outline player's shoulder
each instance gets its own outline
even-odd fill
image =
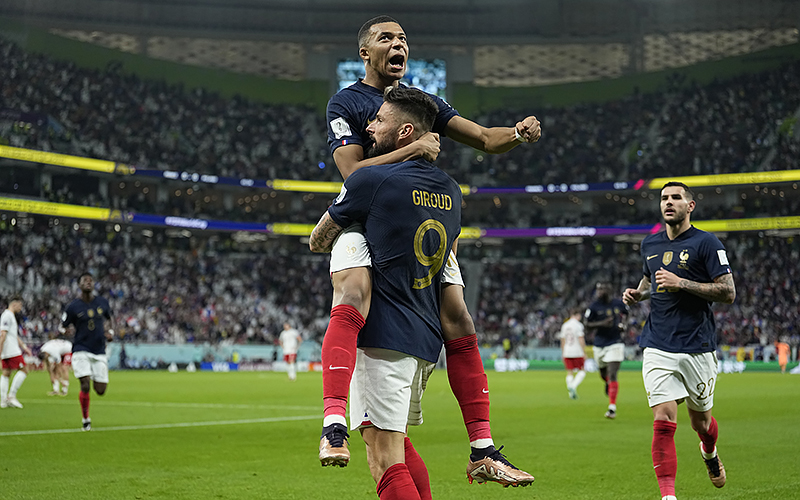
[[[648,235],[642,240],[641,247],[643,248],[649,245],[661,243],[667,239],[665,231],[661,231],[656,233]]]
[[[694,239],[703,243],[709,243],[713,245],[722,245],[722,244],[718,237],[713,233],[701,230],[693,227],[693,233],[690,237]]]
[[[329,99],[328,106],[335,105],[350,105],[362,102],[379,92],[371,87],[359,81],[357,81],[351,85],[342,89],[337,92]]]

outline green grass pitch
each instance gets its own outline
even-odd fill
[[[352,460],[347,468],[321,468],[316,455],[321,421],[321,374],[303,372],[293,384],[282,373],[212,373],[112,372],[108,393],[105,397],[92,396],[93,432],[81,432],[76,380],[67,398],[47,397],[48,385],[45,373],[31,374],[18,395],[25,408],[0,410],[0,499],[135,499],[377,499],[367,467],[363,443],[358,435],[351,437]],[[561,370],[489,374],[492,403],[492,426],[496,445],[504,445],[509,459],[538,478],[530,488],[505,489],[496,484],[468,484],[465,474],[468,446],[465,428],[443,372],[435,372],[424,399],[425,424],[409,433],[429,469],[435,499],[584,499],[660,499],[650,455],[652,425],[639,372],[621,372],[617,420],[603,419],[606,404],[598,374],[588,374],[575,401],[568,399]],[[691,429],[683,406],[676,435],[678,458],[677,492],[679,500],[785,499],[800,498],[800,377],[773,373],[721,374],[713,408],[720,425],[719,451],[728,471],[728,484],[719,491],[711,485],[698,452],[698,438]]]

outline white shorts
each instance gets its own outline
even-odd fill
[[[435,364],[397,351],[374,348],[358,348],[356,362],[350,388],[350,430],[373,426],[386,431],[406,432],[407,425],[419,425],[423,422],[421,400],[429,377],[435,368]]]
[[[108,383],[109,379],[108,374],[108,358],[106,354],[101,355],[90,353],[86,351],[78,351],[73,353],[72,358],[72,364],[74,376],[79,379],[89,375],[94,382],[103,383]]]
[[[624,361],[624,343],[617,343],[609,346],[601,347],[595,346],[593,349],[594,357],[599,369],[605,368],[609,363],[616,362],[620,362]]]
[[[61,356],[57,354],[46,352],[48,362],[52,364],[56,364],[61,363]]]
[[[371,267],[372,263],[366,239],[363,233],[363,227],[359,224],[353,224],[342,231],[333,243],[331,254],[330,269],[330,274],[347,269],[362,267]],[[464,286],[463,278],[455,255],[451,249],[442,278],[442,283]]]
[[[710,410],[713,406],[713,399],[716,382],[718,361],[714,352],[700,353],[672,353],[652,348],[645,348],[643,355],[643,366],[642,370],[645,388],[650,407],[670,401],[676,401],[680,404],[685,400],[688,408],[701,412]]]

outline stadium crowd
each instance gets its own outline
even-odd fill
[[[331,295],[327,257],[311,254],[294,240],[278,239],[259,247],[246,247],[224,238],[171,239],[157,230],[151,238],[136,232],[95,230],[49,225],[42,219],[31,227],[7,226],[0,230],[0,244],[5,251],[0,256],[0,285],[22,292],[26,300],[25,328],[33,340],[42,341],[57,331],[62,307],[77,295],[77,276],[86,269],[98,276],[99,291],[108,297],[126,339],[135,342],[275,343],[284,320],[303,327],[305,338],[319,341],[327,326]],[[482,254],[473,246],[463,258],[481,263],[480,283],[469,283],[470,273],[465,274],[468,287],[480,287],[477,307],[473,312],[481,343],[495,346],[507,337],[516,345],[530,347],[558,345],[556,335],[570,307],[588,305],[598,279],[609,280],[617,292],[637,284],[641,276],[641,262],[635,244],[585,240],[582,244],[537,245],[529,241],[526,255],[502,256],[496,248]],[[800,271],[795,264],[800,258],[800,239],[742,234],[725,239],[733,265],[738,293],[734,305],[715,305],[720,342],[730,345],[766,344],[786,335],[795,346],[800,342]],[[628,323],[628,343],[635,344],[648,311],[646,303],[633,308]]]
[[[42,341],[57,332],[62,310],[69,301],[78,296],[77,277],[86,270],[98,278],[99,292],[107,296],[126,339],[136,342],[233,342],[275,343],[285,321],[305,326],[306,335],[320,337],[327,325],[331,289],[327,274],[328,260],[294,248],[282,247],[268,254],[257,253],[243,254],[231,251],[222,242],[217,250],[213,239],[205,241],[204,249],[179,248],[180,244],[159,232],[150,237],[128,232],[83,231],[61,225],[47,228],[45,222],[44,227],[22,228],[10,226],[0,233],[0,245],[4,249],[0,262],[6,287],[23,292],[26,300],[26,327],[33,338]]]
[[[22,50],[17,44],[0,39],[0,108],[6,115],[47,116],[42,125],[15,127],[10,119],[0,124],[0,139],[16,146],[88,156],[132,164],[140,168],[180,170],[236,177],[320,180],[339,180],[326,144],[324,116],[307,107],[256,103],[237,96],[229,99],[212,92],[143,79],[122,72],[117,64],[102,70],[87,69]],[[636,95],[602,104],[583,104],[562,108],[499,110],[477,117],[477,122],[488,126],[513,124],[522,117],[534,113],[542,121],[543,138],[537,145],[519,147],[505,155],[485,155],[451,141],[444,141],[438,164],[460,182],[475,185],[506,185],[617,181],[672,174],[683,175],[782,169],[797,163],[798,139],[792,128],[800,102],[800,62],[779,68],[701,85],[689,82],[656,93]]]

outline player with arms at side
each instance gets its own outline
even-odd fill
[[[290,381],[296,381],[297,361],[297,354],[299,346],[302,342],[302,338],[297,330],[291,327],[290,323],[284,323],[282,332],[279,337],[279,343],[282,349],[284,361],[287,365],[287,373]]]
[[[361,167],[399,162],[422,157],[432,161],[439,153],[439,133],[488,153],[503,153],[524,142],[536,142],[541,134],[539,121],[531,115],[512,127],[486,128],[462,117],[442,99],[430,95],[439,108],[432,130],[414,141],[395,149],[374,149],[372,139],[367,129],[383,102],[383,92],[386,87],[396,87],[405,73],[409,50],[406,36],[398,22],[387,16],[379,16],[366,22],[358,32],[359,54],[365,65],[366,77],[332,96],[327,108],[328,140],[336,165],[345,180]],[[356,337],[369,313],[371,297],[370,254],[360,228],[356,225],[345,230],[334,245],[331,258],[331,276],[334,289],[330,323],[323,341],[323,393],[325,412],[320,448],[321,463],[345,466],[349,458],[349,451],[340,431],[344,428],[348,389],[355,361]],[[472,320],[463,298],[463,283],[454,252],[447,259],[444,280],[448,285],[443,289],[442,316],[448,376],[452,390],[460,406],[468,433],[471,449],[468,472],[471,483],[475,471],[487,460],[491,462],[489,471],[501,470],[517,476],[522,483],[533,477],[515,468],[507,469],[505,460],[494,447],[490,428],[488,386]],[[506,479],[478,472],[478,481]],[[329,446],[331,441],[342,442],[342,446]]]
[[[562,326],[558,338],[559,338],[562,351],[562,358],[567,372],[566,379],[566,383],[569,395],[571,399],[577,399],[577,389],[585,377],[584,365],[585,353],[584,326],[581,321],[581,311],[577,308],[570,310],[570,317]]]
[[[74,300],[68,304],[62,315],[62,328],[71,327],[74,333],[72,355],[72,363],[74,375],[80,381],[80,391],[79,398],[82,414],[82,430],[91,431],[91,421],[89,414],[91,385],[98,396],[105,395],[108,383],[108,358],[106,354],[106,341],[112,340],[114,335],[113,322],[110,305],[105,298],[94,295],[94,279],[90,273],[86,272],[79,277],[80,298]],[[104,323],[106,319],[110,327],[106,330]]]
[[[49,373],[52,386],[52,391],[47,393],[50,397],[56,395],[65,396],[68,394],[69,380],[69,366],[71,362],[72,342],[60,338],[56,338],[48,341],[43,344],[40,349],[39,356],[47,372]]]
[[[645,237],[641,245],[644,276],[637,287],[624,290],[623,300],[628,306],[650,298],[651,310],[641,335],[640,345],[643,349],[643,377],[648,399],[654,418],[654,435],[652,443],[652,459],[663,500],[676,500],[675,485],[677,462],[674,436],[677,426],[678,405],[685,401],[692,426],[701,440],[700,451],[712,483],[717,488],[724,487],[726,480],[725,469],[717,453],[718,425],[712,413],[718,362],[716,356],[716,327],[711,304],[715,302],[732,304],[736,295],[734,281],[725,248],[715,235],[694,228],[689,220],[696,204],[690,187],[679,182],[668,182],[661,191],[660,207],[666,226],[666,231]]]
[[[2,376],[0,376],[0,408],[12,407],[21,409],[23,406],[16,397],[17,393],[27,376],[28,370],[23,354],[32,355],[30,350],[19,336],[19,328],[16,316],[22,312],[23,301],[21,296],[15,295],[9,301],[8,307],[0,316],[0,352],[2,368]],[[16,374],[9,385],[11,373],[16,370]]]
[[[597,300],[589,305],[585,313],[585,327],[596,329],[593,341],[594,349],[594,358],[598,366],[600,375],[605,382],[605,392],[609,399],[609,405],[604,417],[611,419],[616,418],[616,401],[618,393],[618,383],[617,376],[621,363],[624,359],[624,343],[622,337],[624,329],[624,318],[628,313],[628,308],[620,299],[611,297],[611,286],[609,282],[603,281],[596,284]]]

